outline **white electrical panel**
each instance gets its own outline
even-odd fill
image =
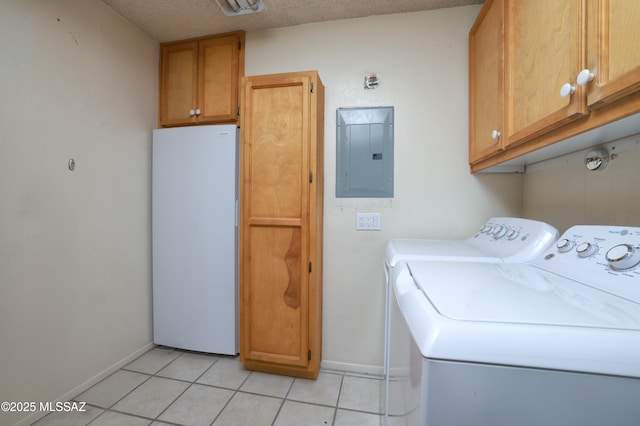
[[[393,175],[394,107],[371,107],[369,108],[341,108],[337,109],[336,194],[336,198],[393,198]]]

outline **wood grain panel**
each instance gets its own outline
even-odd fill
[[[200,121],[216,120],[221,121],[235,117],[238,92],[238,41],[234,38],[219,38],[200,42],[200,53],[199,70],[202,81],[198,98],[200,99],[199,106],[203,112]]]
[[[189,111],[195,107],[196,101],[197,73],[197,43],[187,43],[183,45],[178,45],[166,46],[162,49],[163,65],[162,73],[164,77],[162,80],[163,84],[161,88],[161,111],[163,111],[162,122],[167,123],[181,122],[190,120]]]
[[[588,92],[588,104],[593,108],[601,108],[640,90],[640,50],[637,45],[640,38],[640,2],[633,0],[589,0],[589,22],[590,28],[588,68],[595,74],[594,81],[587,84]]]
[[[261,114],[254,114],[251,118],[252,137],[251,152],[251,214],[253,218],[262,217],[298,218],[302,216],[303,188],[302,179],[306,163],[303,159],[304,138],[300,108],[303,88],[301,84],[284,87],[268,87],[253,91],[252,104],[261,106]]]
[[[502,138],[492,139],[493,130],[504,132],[502,124],[503,98],[503,79],[504,19],[503,0],[487,0],[470,33],[470,163],[476,162],[503,149]]]
[[[603,18],[608,19],[608,25],[605,29],[609,34],[609,78],[614,79],[619,78],[633,69],[637,69],[640,64],[640,3],[636,0],[608,0],[603,2],[609,7],[604,9],[605,14]]]
[[[586,0],[545,1],[533,0],[513,0],[508,3],[507,14],[507,56],[506,97],[508,104],[506,112],[507,122],[507,147],[519,144],[573,121],[588,113],[586,106],[586,93],[582,88],[567,98],[560,97],[560,90],[564,83],[574,83],[578,72],[585,66],[586,22]]]
[[[250,316],[244,320],[248,322],[249,356],[254,359],[277,360],[281,363],[297,365],[306,365],[307,342],[308,322],[306,317],[307,289],[305,276],[307,271],[302,268],[302,259],[307,256],[303,251],[301,229],[297,228],[256,226],[250,228],[251,263],[249,267],[249,309],[245,311]]]
[[[563,99],[558,94],[563,84],[572,81],[575,77],[575,67],[571,63],[571,59],[576,56],[571,52],[576,50],[575,36],[571,37],[566,30],[573,27],[570,2],[566,1],[556,2],[557,6],[553,8],[547,7],[549,2],[539,1],[520,1],[513,15],[514,45],[512,52],[518,71],[514,76],[514,109],[517,113],[513,120],[514,129],[522,129],[542,119],[551,111],[560,109],[568,105],[569,99]],[[551,57],[555,58],[553,62],[547,61]]]

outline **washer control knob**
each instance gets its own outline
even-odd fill
[[[616,270],[623,270],[632,268],[640,263],[640,251],[630,244],[621,244],[613,247],[607,251],[605,258],[611,267]]]
[[[500,239],[506,235],[508,231],[508,227],[504,226],[500,226],[496,227],[493,233],[494,238],[496,239]]]
[[[598,250],[598,246],[594,244],[592,244],[588,242],[586,242],[579,244],[576,248],[579,258],[587,258],[592,256],[596,254]]]
[[[575,247],[575,242],[565,238],[563,238],[556,243],[556,246],[559,252],[564,253],[568,252],[573,249],[574,245]]]
[[[480,230],[481,233],[487,233],[491,228],[490,226],[485,224],[485,225],[482,226]]]
[[[511,240],[515,240],[519,235],[519,233],[517,230],[511,229],[507,234],[507,239],[511,241]]]

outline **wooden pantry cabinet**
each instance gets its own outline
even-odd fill
[[[482,170],[628,116],[640,112],[640,53],[635,45],[640,35],[640,29],[634,22],[640,14],[640,3],[634,0],[569,0],[561,2],[542,2],[535,0],[495,0],[486,2],[470,32],[470,120],[469,159],[472,171]],[[499,80],[498,87],[492,80],[497,75]]]
[[[239,79],[244,75],[244,31],[230,33],[161,44],[159,123],[161,127],[167,127],[198,124],[229,123],[237,121],[239,100]]]
[[[245,77],[241,84],[241,126],[240,170],[241,175],[240,244],[240,358],[248,369],[315,379],[320,369],[322,334],[322,292],[324,87],[316,71]]]

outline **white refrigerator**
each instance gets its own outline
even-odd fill
[[[214,125],[158,129],[153,131],[152,156],[152,253],[153,275],[153,328],[155,344],[202,352],[233,355],[238,354],[238,258],[237,254],[238,190],[238,128],[234,125]]]

